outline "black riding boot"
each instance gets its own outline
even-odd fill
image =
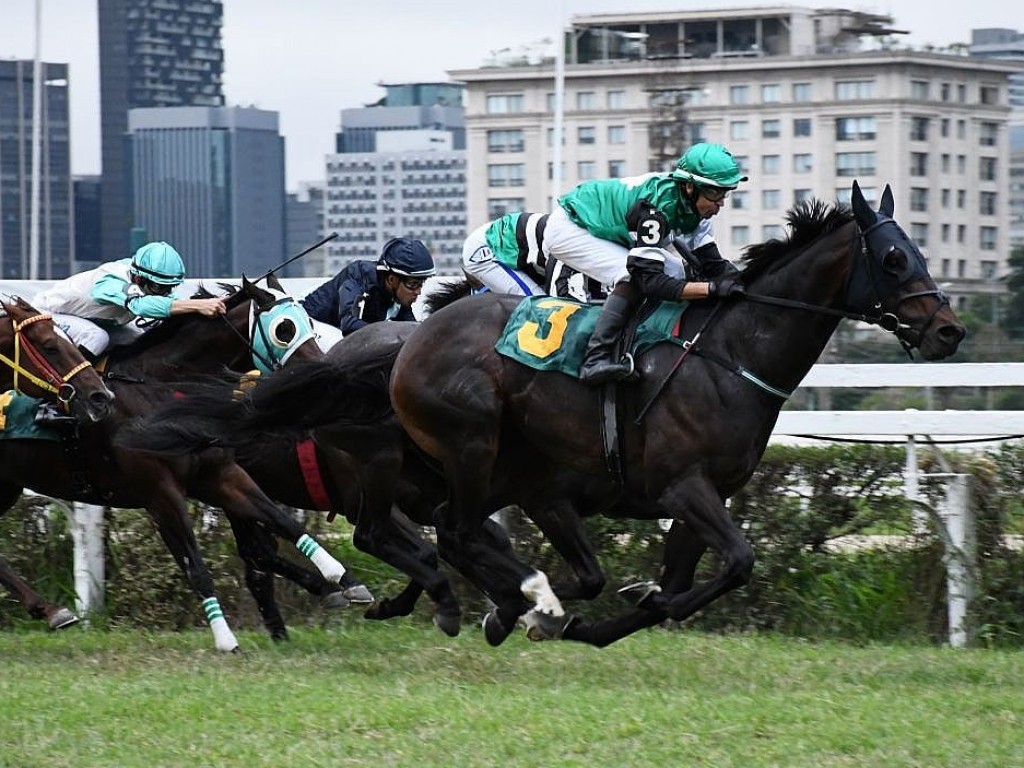
[[[612,380],[628,379],[634,372],[632,361],[615,359],[615,350],[619,337],[635,306],[639,297],[639,292],[627,282],[617,285],[606,300],[586,349],[584,361],[581,367],[580,380],[589,385],[596,385]]]

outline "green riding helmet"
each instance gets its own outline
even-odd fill
[[[690,182],[699,186],[735,190],[740,182],[748,181],[748,177],[742,174],[730,151],[720,144],[698,143],[689,148],[681,157],[671,175],[675,179],[682,182]]]
[[[130,269],[131,273],[154,283],[173,286],[181,284],[185,278],[185,269],[183,261],[178,252],[167,243],[162,241],[149,243],[139,248],[133,257]]]

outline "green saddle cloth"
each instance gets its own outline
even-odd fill
[[[537,370],[563,372],[577,379],[588,341],[595,326],[602,307],[546,296],[536,296],[523,299],[511,315],[502,334],[495,345],[495,350],[500,354]],[[682,343],[673,334],[687,303],[662,301],[640,324],[635,335],[631,350],[635,354],[660,342]]]
[[[37,439],[55,441],[59,441],[62,437],[58,431],[50,427],[41,427],[34,422],[35,414],[42,400],[25,395],[12,390],[0,394],[0,440],[7,439]]]

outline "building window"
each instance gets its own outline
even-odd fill
[[[997,194],[994,192],[981,191],[979,198],[979,213],[982,215],[995,215],[997,206]]]
[[[793,120],[793,137],[808,137],[812,135],[812,121],[808,118],[797,118]]]
[[[912,222],[910,226],[910,234],[912,239],[921,247],[926,247],[928,243],[928,226],[926,223]]]
[[[706,125],[702,122],[694,122],[690,124],[691,143],[699,143],[707,141],[706,132]]]
[[[578,128],[578,134],[577,138],[578,144],[594,144],[596,141],[596,129],[592,126],[582,126]]]
[[[762,173],[765,175],[775,175],[781,172],[781,156],[773,154],[771,155],[762,155]]]
[[[948,243],[950,237],[951,225],[945,223],[941,225],[941,241],[944,243]]]
[[[944,209],[948,209],[950,205],[951,199],[951,190],[947,188],[943,188],[941,191],[941,207]]]
[[[810,173],[813,168],[813,155],[808,153],[793,154],[793,172],[799,174]]]
[[[733,141],[749,139],[749,125],[747,121],[730,121],[730,139]]]
[[[923,117],[911,117],[910,139],[913,141],[928,141],[929,118]]]
[[[595,161],[580,161],[577,165],[577,173],[578,177],[581,181],[590,180],[597,178],[596,173],[597,165]]]
[[[777,119],[764,119],[762,122],[762,138],[769,139],[779,138],[781,134],[781,121]]]
[[[929,99],[929,81],[913,80],[911,82],[911,99],[925,101]]]
[[[999,103],[999,90],[997,86],[987,85],[981,85],[979,91],[979,99],[981,104],[990,105],[995,105]]]
[[[836,189],[836,199],[840,204],[850,205],[852,190],[850,186],[841,187]],[[873,204],[877,204],[877,192],[876,188],[862,185],[861,190],[866,202]]]
[[[523,104],[524,98],[522,94],[496,94],[494,95],[488,95],[486,101],[486,110],[488,114],[496,114],[515,113],[523,111]]]
[[[777,103],[781,101],[781,86],[778,84],[766,84],[761,86],[761,95],[763,103]]]
[[[597,106],[596,94],[593,92],[583,91],[577,93],[576,106],[578,110],[591,110],[596,108]]]
[[[521,152],[524,150],[524,144],[523,131],[517,129],[513,130],[487,130],[488,152],[494,153]]]
[[[979,180],[992,181],[996,180],[997,174],[997,163],[996,158],[988,157],[983,157],[979,159]]]
[[[608,144],[626,144],[626,131],[625,126],[608,126]]]
[[[608,178],[623,178],[626,174],[626,161],[622,160],[611,160],[608,164]]]
[[[950,118],[941,118],[940,123],[940,136],[943,138],[948,138],[950,134]]]
[[[784,232],[782,226],[777,224],[771,224],[762,226],[762,235],[764,240],[781,239],[784,237]]]
[[[962,119],[957,119],[957,138],[962,140],[966,138],[966,120]]]
[[[744,105],[749,103],[749,86],[743,85],[732,85],[729,90],[729,103],[733,105]]]
[[[980,263],[980,274],[982,279],[990,281],[996,279],[997,269],[997,261],[983,260]]]
[[[947,153],[943,153],[940,157],[940,164],[942,173],[946,174],[950,173],[951,169],[951,156]]]
[[[940,97],[941,101],[946,102],[950,101],[951,95],[951,84],[947,82],[943,82],[940,87]]]
[[[730,200],[730,207],[739,210],[743,210],[748,208],[748,191],[744,190],[736,190],[731,193]]]
[[[957,155],[957,173],[961,175],[966,174],[966,155],[960,154],[962,155]]]
[[[792,87],[792,98],[794,102],[810,102],[813,97],[812,84],[810,83],[800,82],[802,83],[794,83]]]
[[[874,80],[851,80],[849,81],[839,81],[835,83],[835,98],[839,101],[873,99],[875,95],[875,84]]]
[[[794,189],[794,205],[799,204],[810,200],[814,197],[812,189]]]
[[[960,244],[964,244],[966,241],[966,232],[967,228],[966,225],[958,225],[957,232],[957,242]]]
[[[911,189],[910,202],[910,210],[917,212],[926,212],[928,209],[928,188],[915,187]]]
[[[997,238],[997,227],[983,226],[979,228],[979,248],[984,251],[992,251],[996,250]]]
[[[609,109],[624,109],[626,106],[626,92],[623,90],[609,90],[607,94],[607,104]]]
[[[918,177],[927,176],[928,170],[928,153],[918,152],[912,152],[910,155],[910,175]]]
[[[836,141],[873,140],[876,136],[876,119],[872,116],[854,117],[837,118],[835,122],[836,128]]]
[[[553,147],[554,128],[548,128],[546,133],[547,137],[547,147]],[[562,145],[565,146],[565,132],[563,128],[562,135]]]
[[[523,211],[525,207],[525,198],[494,198],[487,201],[488,213],[488,218],[493,220],[511,212]]]
[[[522,186],[525,181],[525,165],[521,163],[516,164],[492,164],[488,165],[488,169],[489,187],[495,187]]]
[[[781,204],[781,194],[780,190],[767,189],[762,191],[762,210],[776,210],[780,208]]]
[[[739,225],[731,227],[731,243],[733,246],[740,247],[750,244],[750,231],[748,226]]]
[[[836,154],[836,175],[842,177],[848,177],[871,176],[875,175],[876,161],[874,152],[849,152]],[[847,193],[847,203],[850,197]]]
[[[966,206],[966,190],[960,188],[957,192],[957,208],[963,210]]]
[[[982,146],[994,146],[997,144],[998,124],[986,121],[980,124],[979,143]]]

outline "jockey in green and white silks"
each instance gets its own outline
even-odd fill
[[[177,314],[197,312],[208,317],[225,313],[224,300],[219,297],[200,299],[181,299],[172,290],[185,280],[185,269],[181,257],[173,247],[163,242],[153,242],[140,247],[133,257],[105,263],[95,268],[63,279],[35,296],[32,301],[34,307],[53,314],[54,324],[93,359],[98,358],[111,343],[128,343],[146,330],[147,326],[136,321],[162,319]]]

